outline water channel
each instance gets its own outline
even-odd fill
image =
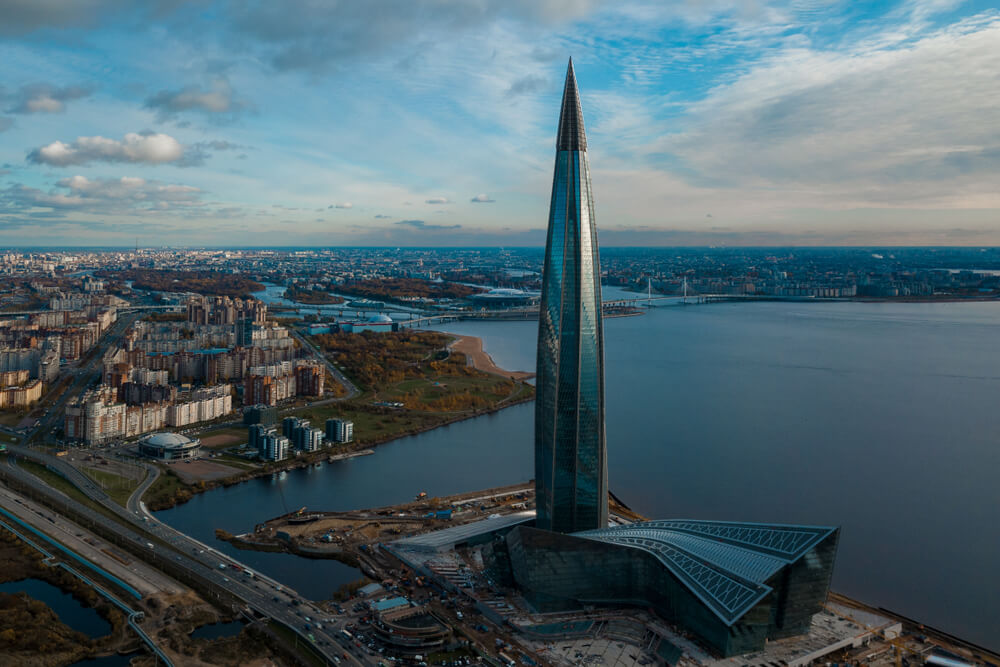
[[[111,624],[94,609],[84,605],[70,594],[43,580],[31,578],[0,584],[0,592],[10,594],[23,593],[31,598],[42,602],[51,608],[65,625],[92,638],[103,637],[111,632]]]

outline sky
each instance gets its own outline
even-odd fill
[[[1000,12],[994,0],[907,0],[888,2],[837,0],[260,0],[0,0],[0,246],[528,246],[544,244],[560,98],[568,59],[572,56],[581,92],[600,240],[604,246],[753,245],[1000,245]]]

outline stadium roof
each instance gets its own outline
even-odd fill
[[[197,442],[179,433],[165,432],[158,432],[145,437],[142,442],[147,445],[166,448],[176,448],[196,444]]]
[[[766,583],[780,569],[795,562],[837,529],[830,527],[822,527],[686,520],[667,520],[646,522],[610,528],[574,533],[574,536],[640,549],[653,555],[662,563],[725,623],[730,626],[772,590]]]

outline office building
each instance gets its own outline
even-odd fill
[[[248,407],[244,408],[243,417],[243,423],[246,425],[260,424],[269,425],[276,423],[278,414],[276,407],[264,405],[253,405]]]
[[[281,461],[287,459],[289,455],[289,439],[285,436],[274,433],[267,433],[263,439],[263,458],[270,461]]]
[[[609,527],[604,418],[603,352],[598,254],[582,115],[571,62],[564,91],[557,142],[557,155],[544,268],[539,328],[536,413],[536,527],[518,524],[507,534],[505,544],[511,575],[524,596],[539,612],[562,611],[599,606],[638,606],[651,609],[667,621],[685,629],[721,655],[730,656],[760,650],[769,641],[809,632],[812,616],[821,610],[828,594],[839,534],[839,528],[684,520],[640,522]]]
[[[346,443],[353,441],[353,429],[354,425],[352,421],[334,418],[326,420],[326,439],[332,442],[339,443]]]
[[[608,494],[604,412],[604,361],[600,274],[596,226],[583,117],[574,70],[570,60],[565,83],[557,135],[555,162],[542,281],[537,351],[535,432],[537,527],[548,530],[569,532],[606,527],[608,519]]]

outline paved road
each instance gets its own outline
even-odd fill
[[[290,333],[307,349],[312,351],[315,358],[325,365],[335,379],[343,385],[348,391],[348,395],[338,398],[325,400],[324,403],[350,399],[358,395],[360,391],[333,363],[329,361],[323,353],[295,329],[289,326]]]
[[[79,504],[75,507],[90,521],[119,536],[121,540],[149,548],[152,562],[158,557],[170,559],[177,565],[225,590],[245,603],[246,608],[260,615],[285,623],[308,642],[310,632],[315,639],[316,648],[332,662],[334,655],[341,659],[346,652],[354,665],[368,665],[375,664],[364,656],[356,657],[349,654],[350,648],[339,635],[339,628],[332,626],[327,613],[296,592],[259,573],[248,574],[249,569],[237,561],[155,519],[145,508],[136,494],[130,499],[128,510],[114,502],[88,477],[68,463],[48,454],[22,446],[13,445],[8,448],[11,453],[45,465],[62,475],[90,498],[128,523],[127,527],[103,514]],[[33,475],[9,463],[6,471],[42,494],[63,496]],[[159,545],[150,546],[150,534],[169,544],[169,549]],[[314,626],[318,619],[322,624],[322,630]]]
[[[90,478],[66,461],[39,450],[22,445],[8,445],[9,452],[44,465],[60,474],[106,510],[118,516],[126,525],[88,507],[75,502],[9,461],[4,471],[40,493],[71,505],[92,523],[117,536],[119,540],[149,549],[151,565],[159,559],[170,559],[174,565],[223,589],[244,603],[247,610],[290,626],[306,642],[314,641],[315,646],[330,664],[343,658],[353,665],[374,665],[366,655],[354,656],[354,648],[340,636],[338,622],[307,599],[276,581],[251,571],[241,563],[159,521],[148,512],[140,499],[159,474],[159,468],[150,464],[144,464],[149,474],[128,500],[127,508],[117,504]],[[128,327],[138,318],[138,313],[120,317],[97,345],[86,363],[69,371],[74,377],[72,384],[47,411],[38,425],[23,435],[22,442],[29,442],[36,434],[43,433],[43,440],[52,441],[53,423],[61,417],[64,404],[85,389],[101,374],[104,351],[120,341]],[[168,544],[168,548],[150,541],[151,535]],[[345,384],[354,395],[358,390],[344,378]],[[335,377],[344,377],[333,366]],[[322,628],[315,627],[318,620]]]

